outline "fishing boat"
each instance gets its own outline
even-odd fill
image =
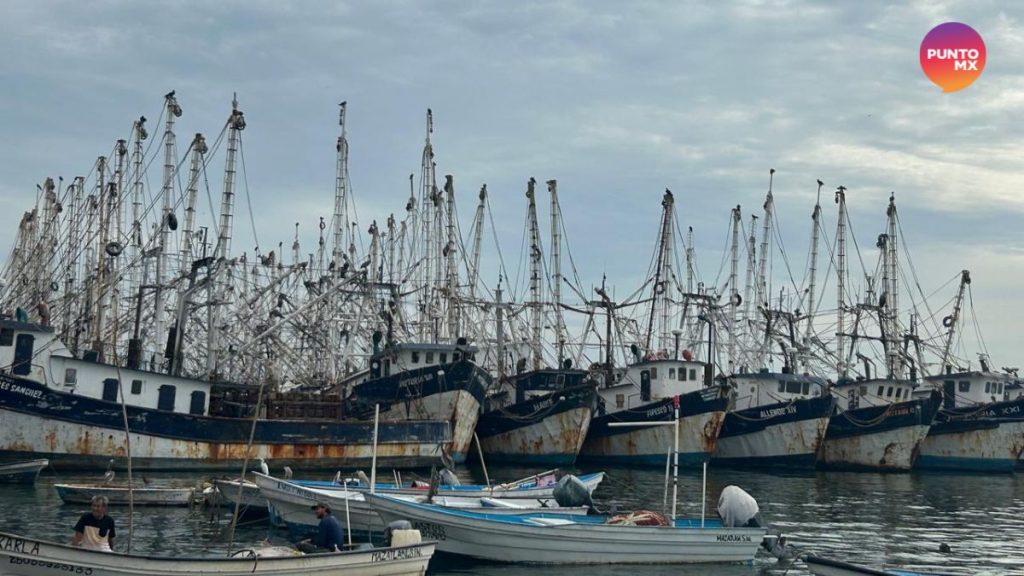
[[[673,427],[658,424],[673,420],[673,401],[679,402],[679,416],[680,465],[699,466],[709,460],[715,447],[728,405],[724,392],[718,385],[705,385],[711,367],[688,358],[690,353],[684,350],[684,359],[650,356],[629,366],[618,382],[598,387],[599,401],[597,412],[580,453],[580,459],[586,461],[663,466],[666,458],[666,446],[672,446]],[[615,427],[622,422],[651,425],[630,427]]]
[[[6,424],[0,430],[0,457],[44,456],[58,469],[103,469],[111,457],[122,467],[125,455],[122,445],[109,443],[108,437],[125,433],[120,391],[121,385],[136,470],[238,470],[246,458],[263,457],[271,463],[309,469],[368,466],[372,460],[375,423],[347,418],[257,418],[253,426],[254,405],[232,416],[220,415],[238,407],[210,399],[219,389],[211,382],[77,358],[69,352],[50,326],[0,319],[0,365],[12,365],[10,372],[0,373],[0,411]],[[377,464],[392,467],[430,466],[442,461],[442,447],[451,437],[448,422],[416,419],[380,423],[377,433]],[[251,453],[247,446],[253,432]]]
[[[487,462],[503,462],[568,466],[574,464],[589,429],[596,400],[595,388],[588,384],[580,385],[587,373],[583,371],[548,370],[530,371],[515,378],[512,385],[516,395],[514,402],[503,402],[499,394],[488,397],[488,410],[481,414],[476,431]]]
[[[490,385],[491,376],[473,361],[478,350],[461,338],[453,344],[413,343],[389,343],[371,357],[369,370],[358,374],[342,384],[341,388],[350,391],[346,400],[348,412],[367,418],[372,417],[376,406],[380,407],[380,421],[384,423],[409,422],[420,420],[440,420],[450,423],[451,431],[450,440],[441,445],[455,464],[465,461],[484,399],[485,391]]]
[[[490,561],[541,564],[594,564],[748,562],[752,560],[766,533],[765,528],[725,528],[718,520],[678,519],[666,525],[634,525],[610,523],[605,516],[575,516],[553,513],[536,513],[512,515],[500,515],[405,501],[385,494],[366,494],[365,498],[386,521],[406,519],[427,537],[438,541],[438,550]]]
[[[419,542],[401,546],[361,549],[321,554],[268,556],[262,555],[259,549],[244,549],[230,557],[159,557],[96,551],[8,533],[0,533],[0,559],[4,573],[13,576],[44,576],[57,572],[95,576],[146,576],[157,574],[166,576],[200,574],[228,576],[245,576],[251,574],[292,574],[336,576],[424,576],[435,546],[432,542]]]
[[[964,471],[1013,472],[1024,450],[1024,397],[1007,398],[1006,388],[1014,380],[1010,374],[996,373],[984,369],[980,371],[949,373],[924,379],[942,393],[942,406],[920,448],[920,455],[914,467],[921,469]]]
[[[836,560],[809,555],[805,555],[802,559],[810,572],[817,576],[956,576],[951,573],[942,572],[916,571],[901,568],[875,569]]]
[[[0,483],[34,484],[41,470],[49,465],[48,459],[36,459],[38,460],[0,463]]]
[[[62,501],[67,504],[89,504],[94,496],[106,496],[110,505],[129,505],[129,493],[135,506],[188,506],[195,502],[197,497],[195,489],[190,487],[166,487],[134,486],[130,489],[126,486],[113,486],[97,484],[59,484],[53,485]]]
[[[365,500],[366,491],[347,488],[325,490],[306,486],[256,473],[255,480],[268,504],[272,523],[287,527],[290,534],[299,537],[316,530],[318,521],[310,509],[313,504],[321,502],[329,506],[341,525],[359,534],[369,534],[383,532],[387,526],[376,512]],[[397,498],[412,502],[430,502],[442,506],[480,511],[484,510],[494,514],[519,514],[547,510],[572,515],[585,515],[588,509],[584,507],[562,508],[551,498],[506,498],[470,496],[435,495],[429,497],[424,489],[417,494],[393,494]]]
[[[752,374],[737,374],[729,379],[731,408],[726,414],[711,460],[716,465],[754,467],[814,468],[823,443],[835,400],[828,393],[826,380],[817,377],[786,372],[775,373],[767,372]]]
[[[479,498],[485,497],[521,499],[552,498],[557,481],[556,470],[550,470],[518,480],[489,486],[477,484],[440,484],[435,491],[440,496],[457,496]],[[375,491],[396,495],[423,495],[429,488],[429,483],[418,481],[401,483],[375,482]],[[342,480],[320,481],[292,479],[292,483],[307,487],[328,490],[344,489]],[[589,494],[606,478],[604,472],[582,474],[578,478]],[[349,490],[364,492],[370,489],[369,481],[357,478],[344,481]],[[258,479],[260,474],[255,473]]]
[[[879,236],[877,244],[881,251],[880,295],[876,301],[870,293],[866,301],[856,306],[852,333],[847,333],[845,289],[846,276],[845,229],[847,223],[845,189],[840,186],[835,196],[839,207],[839,225],[837,233],[837,285],[836,370],[839,378],[831,390],[837,401],[837,413],[830,419],[819,465],[826,468],[908,471],[913,467],[923,442],[940,407],[941,396],[936,392],[913,397],[920,385],[916,380],[917,367],[907,365],[907,358],[900,352],[898,296],[900,283],[897,271],[897,222],[895,201],[891,195],[887,212],[887,231]],[[881,340],[886,351],[883,377],[874,376],[871,359],[857,352],[864,364],[862,376],[852,377],[848,359],[855,354],[855,342],[870,339]],[[859,327],[869,314],[877,317],[881,337],[869,337],[859,334]]]

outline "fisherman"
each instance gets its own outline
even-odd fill
[[[320,521],[318,527],[316,537],[304,540],[296,544],[297,549],[305,553],[320,553],[337,551],[343,547],[344,543],[342,526],[332,514],[329,506],[322,502],[318,502],[311,507]]]
[[[98,495],[91,498],[91,512],[82,515],[74,527],[74,534],[71,540],[71,545],[100,551],[111,552],[114,544],[115,530],[114,520],[106,514],[108,505],[108,500],[106,496]]]

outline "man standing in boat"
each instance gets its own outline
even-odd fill
[[[115,534],[115,527],[113,519],[107,515],[108,500],[106,496],[98,495],[91,498],[91,512],[82,515],[74,527],[74,534],[71,541],[72,545],[94,550],[111,552],[113,547]]]
[[[340,550],[344,546],[343,531],[337,519],[333,516],[329,507],[324,502],[318,502],[311,507],[320,521],[318,527],[317,533],[314,538],[301,541],[295,546],[304,553],[322,553]]]

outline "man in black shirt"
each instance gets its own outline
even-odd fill
[[[71,541],[71,545],[96,550],[112,552],[115,534],[114,520],[106,514],[108,503],[108,499],[104,496],[94,496],[91,501],[91,513],[87,513],[81,516],[74,528],[74,534]]]

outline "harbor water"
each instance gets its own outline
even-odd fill
[[[713,517],[718,494],[726,485],[737,484],[758,499],[764,519],[788,537],[790,552],[806,552],[871,566],[900,565],[915,569],[970,574],[1024,574],[1024,475],[1009,475],[840,473],[836,472],[780,473],[738,471],[709,468],[705,513]],[[135,509],[131,552],[149,555],[219,555],[227,551],[231,514],[225,510],[197,508]],[[804,575],[809,573],[800,561],[760,556],[752,565],[539,567],[484,563],[437,555],[431,563],[431,574],[474,574],[496,576],[514,576],[646,574],[655,575]],[[47,470],[35,486],[0,486],[0,509],[4,510],[0,531],[24,534],[57,541],[69,540],[73,524],[88,507],[62,504],[52,484],[58,482],[99,480],[93,476],[55,475]],[[661,510],[665,496],[663,470],[609,468],[607,478],[594,494],[599,505],[621,511],[637,509]],[[285,531],[272,528],[264,521],[242,522],[235,534],[233,549],[258,546],[265,538],[278,545],[288,542]],[[701,472],[687,471],[679,476],[679,514],[687,516],[701,516]],[[111,507],[117,526],[117,550],[126,550],[129,522],[127,508]],[[152,484],[197,484],[204,479],[198,476],[146,474]],[[537,471],[508,467],[489,469],[491,477],[503,482]],[[464,468],[459,471],[462,479],[483,481],[479,470]],[[939,552],[942,544],[949,545],[950,552]]]

